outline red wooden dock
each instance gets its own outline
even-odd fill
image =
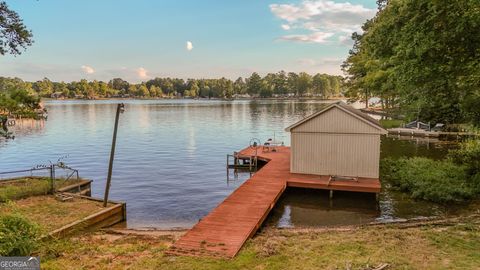
[[[167,253],[176,255],[234,257],[239,251],[248,238],[253,236],[262,224],[284,191],[287,186],[333,190],[379,193],[381,187],[378,179],[359,178],[358,181],[329,181],[329,176],[322,176],[290,173],[290,147],[278,147],[276,152],[263,152],[260,148],[257,154],[259,159],[269,162],[237,189],[174,244]],[[240,151],[240,155],[248,157],[255,154],[254,149],[247,148]]]

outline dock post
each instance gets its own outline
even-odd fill
[[[329,199],[332,199],[333,197],[333,190],[330,190],[329,193]]]
[[[227,154],[227,164],[226,168],[227,180],[227,185],[229,181],[230,180],[229,177],[229,167],[228,160],[229,158]]]

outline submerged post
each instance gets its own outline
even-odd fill
[[[121,103],[117,105],[113,136],[112,141],[112,143],[110,157],[108,172],[105,191],[104,200],[103,206],[106,207],[107,205],[111,181],[111,177],[112,173],[114,156],[115,152],[116,142],[117,132],[118,128],[119,114],[124,111],[124,105],[125,104]]]

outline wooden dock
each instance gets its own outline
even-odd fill
[[[480,136],[480,134],[471,132],[453,132],[433,131],[429,131],[420,129],[400,128],[391,128],[389,129],[388,130],[388,134],[393,135],[405,136],[418,137],[431,137],[436,138],[442,136]]]
[[[330,181],[330,176],[322,176],[290,173],[290,147],[277,147],[277,152],[263,152],[260,147],[257,154],[259,159],[268,162],[261,169],[245,182],[174,244],[167,253],[175,255],[203,256],[224,257],[232,258],[237,254],[245,242],[256,233],[284,191],[287,186],[320,189],[379,193],[381,188],[379,179],[370,179],[360,178],[356,181],[352,180]],[[246,148],[238,153],[242,156],[249,157],[255,154],[254,149]]]

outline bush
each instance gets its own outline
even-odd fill
[[[383,120],[379,120],[379,121],[383,128],[387,129],[390,128],[397,128],[402,126],[404,122],[403,120],[393,119],[381,119]]]
[[[448,157],[455,163],[462,166],[465,166],[467,171],[469,184],[473,187],[477,193],[480,193],[480,140],[471,140],[465,142],[461,144],[459,149],[453,150],[450,151]]]
[[[480,140],[470,140],[460,144],[460,149],[451,150],[448,155],[450,159],[457,164],[463,165],[467,167],[468,172],[470,175],[474,175],[480,172]]]
[[[475,188],[469,183],[467,174],[464,166],[459,166],[450,160],[436,161],[431,159],[419,157],[412,158],[403,158],[396,160],[388,159],[382,160],[381,167],[382,179],[388,181],[392,186],[410,194],[413,198],[427,200],[440,203],[455,202],[463,201],[472,198],[475,194]]]
[[[37,246],[37,239],[40,233],[39,226],[33,223],[24,217],[18,214],[9,214],[0,216],[0,256],[29,256]]]

